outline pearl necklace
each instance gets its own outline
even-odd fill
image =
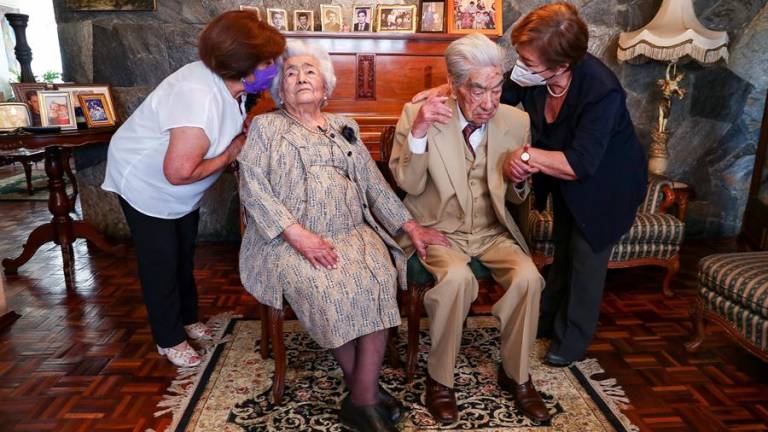
[[[572,77],[569,79],[567,84],[562,92],[558,94],[553,91],[550,87],[549,83],[546,84],[546,87],[549,94],[553,97],[557,98],[561,97],[565,95],[569,89],[570,85],[572,81]]]

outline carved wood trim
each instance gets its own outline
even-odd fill
[[[375,91],[375,54],[356,54],[357,66],[357,75],[356,100],[376,100]]]

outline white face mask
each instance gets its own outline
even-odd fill
[[[553,75],[552,77],[546,78],[543,77],[537,73],[533,72],[518,59],[510,75],[510,77],[514,82],[523,87],[528,87],[545,85],[547,81],[558,74]]]

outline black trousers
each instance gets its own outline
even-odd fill
[[[138,211],[120,197],[120,202],[132,235],[138,261],[139,276],[152,332],[156,343],[161,347],[166,348],[174,346],[186,340],[184,326],[198,321],[198,306],[197,291],[193,274],[195,244],[198,231],[199,209],[177,219],[163,219],[149,216]]]
[[[555,252],[541,300],[539,328],[539,335],[552,338],[550,352],[567,360],[575,361],[583,358],[596,330],[598,321],[608,262],[613,245],[606,247],[603,251],[595,252],[583,236],[559,191],[553,193],[554,233]]]

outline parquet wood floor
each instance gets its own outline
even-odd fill
[[[149,427],[159,430],[169,423],[168,417],[153,418],[155,407],[175,371],[173,367],[156,353],[148,328],[132,254],[125,258],[111,257],[88,247],[81,239],[76,245],[76,291],[65,291],[59,250],[52,243],[44,247],[14,276],[6,277],[9,306],[23,316],[0,334],[0,431],[143,431]],[[768,366],[748,354],[715,327],[699,353],[693,355],[686,353],[682,344],[689,339],[692,330],[688,318],[688,308],[695,291],[696,261],[709,253],[736,249],[732,242],[688,241],[684,249],[681,270],[672,287],[679,295],[669,300],[660,294],[661,271],[651,268],[610,270],[598,333],[588,355],[598,358],[610,376],[618,379],[633,403],[627,414],[643,431],[734,430],[768,430]],[[223,311],[233,311],[251,318],[256,316],[255,303],[240,285],[237,270],[237,244],[199,244],[195,274],[199,285],[201,314],[205,317]],[[45,202],[0,202],[0,258],[18,255],[23,240],[34,226],[49,219]]]

